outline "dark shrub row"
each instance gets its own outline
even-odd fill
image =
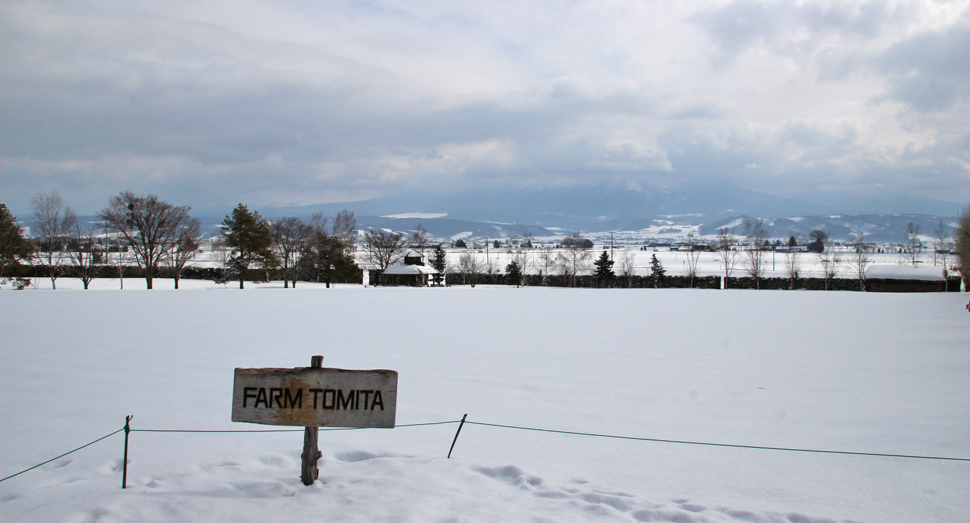
[[[523,279],[523,286],[575,287],[590,288],[685,288],[720,289],[723,277],[719,276],[710,276],[690,278],[686,276],[666,276],[656,281],[652,276],[618,276],[611,280],[602,280],[592,276],[577,276],[574,283],[571,277],[559,275],[548,276],[526,275]],[[727,289],[800,290],[829,290],[860,291],[858,279],[834,278],[827,281],[822,278],[798,278],[793,282],[786,278],[763,278],[756,282],[754,278],[746,277],[728,277],[726,287]],[[459,274],[448,274],[445,281],[449,285],[469,285],[473,284],[492,285],[507,285],[505,274],[479,275],[475,277],[464,277]],[[947,282],[947,290],[951,292],[960,291],[961,278],[951,278]]]

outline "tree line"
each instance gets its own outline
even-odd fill
[[[153,195],[141,196],[126,191],[110,198],[109,205],[98,213],[99,222],[83,226],[56,192],[36,194],[32,200],[34,238],[26,238],[5,205],[0,202],[0,279],[21,288],[30,283],[17,268],[26,265],[42,269],[56,290],[56,279],[67,272],[83,281],[84,288],[111,263],[123,282],[125,267],[138,266],[149,290],[163,266],[173,275],[176,289],[185,266],[199,255],[201,238],[200,221],[190,216],[190,206],[176,206]],[[247,281],[265,281],[280,277],[286,289],[301,281],[335,282],[360,281],[361,271],[354,260],[358,233],[353,211],[340,211],[329,233],[323,215],[314,215],[308,223],[292,216],[269,222],[240,202],[222,222],[221,282],[238,281],[241,289]],[[772,246],[762,221],[746,220],[740,236],[722,227],[712,245],[697,241],[692,234],[687,236],[685,265],[689,286],[693,286],[701,250],[713,250],[723,266],[725,282],[740,265],[758,288],[766,273]],[[815,229],[805,241],[792,234],[783,250],[783,265],[792,289],[799,276],[801,255],[814,255],[823,269],[826,289],[838,270],[849,266],[864,289],[866,272],[877,249],[861,232],[846,252],[835,248],[829,233]],[[604,253],[594,263],[589,241],[576,233],[563,240],[561,249],[541,253],[533,263],[541,276],[557,272],[575,286],[576,278],[593,270],[598,281],[607,286],[616,276],[613,259]],[[401,260],[407,247],[424,254],[430,247],[427,230],[419,224],[409,235],[385,230],[369,230],[363,233],[362,260],[380,273]],[[433,249],[430,265],[439,271],[434,283],[441,285],[445,272],[461,275],[463,283],[475,283],[478,275],[499,273],[499,268],[467,251],[461,255],[454,266],[449,266],[442,244]],[[970,206],[956,220],[953,236],[957,263],[952,267],[970,282]],[[923,249],[919,225],[910,224],[906,232],[906,244],[899,248],[900,255],[916,267]],[[528,257],[520,253],[505,268],[509,283],[519,285],[530,264]],[[633,276],[633,257],[628,251],[617,261],[621,276]],[[655,255],[651,261],[651,281],[662,279],[665,271]],[[940,245],[948,245],[948,229],[942,221],[934,231]],[[949,247],[933,251],[943,258],[943,277],[947,277]],[[95,240],[99,234],[105,239],[99,246]]]
[[[867,239],[864,232],[857,233],[855,238],[844,251],[838,248],[828,232],[817,229],[810,233],[805,244],[798,235],[792,234],[785,245],[777,240],[775,246],[782,246],[783,268],[789,281],[789,288],[794,289],[801,268],[800,255],[814,255],[822,268],[825,291],[840,270],[848,269],[858,282],[861,290],[865,289],[867,269],[873,264],[873,255],[883,251]],[[755,288],[759,288],[767,269],[769,252],[774,249],[769,243],[769,236],[761,221],[745,220],[742,235],[736,235],[727,228],[720,228],[713,249],[724,269],[725,282],[740,263],[745,274],[755,282]],[[952,235],[957,254],[957,264],[952,267],[967,281],[970,274],[970,207],[966,207],[958,219]],[[901,262],[917,267],[921,261],[924,245],[920,238],[920,225],[910,222],[905,233],[905,242],[898,250]],[[942,258],[942,275],[944,279],[950,278],[950,266],[947,261],[951,246],[948,226],[941,220],[934,230],[934,259]],[[696,272],[696,258],[688,253],[688,272],[693,276]]]
[[[18,289],[31,284],[23,274],[23,267],[42,268],[55,290],[58,277],[68,274],[81,280],[85,289],[109,264],[115,267],[122,282],[126,267],[136,265],[145,279],[147,289],[151,289],[163,266],[172,273],[176,290],[185,267],[201,253],[202,234],[199,220],[190,215],[191,207],[174,205],[155,196],[123,192],[110,198],[108,206],[97,213],[99,222],[82,225],[72,209],[65,205],[57,192],[35,194],[31,201],[33,217],[30,223],[33,237],[28,239],[4,203],[0,203],[0,284],[12,283]],[[298,280],[323,282],[360,281],[361,273],[354,260],[353,252],[357,224],[352,212],[344,210],[338,214],[331,232],[327,231],[327,219],[315,214],[309,224],[291,217],[269,222],[240,202],[221,223],[221,240],[224,245],[220,282],[237,281],[242,290],[245,281],[266,281],[278,277],[284,280],[284,287],[295,287]]]

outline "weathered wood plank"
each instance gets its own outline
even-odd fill
[[[318,449],[318,443],[319,427],[305,427],[303,452],[301,456],[302,463],[301,468],[301,479],[304,485],[310,486],[319,476],[319,471],[317,463],[322,454]],[[323,356],[319,355],[314,355],[311,359],[311,368],[322,368]]]
[[[232,421],[276,425],[321,427],[391,428],[395,427],[398,372],[390,370],[353,370],[308,367],[304,368],[285,368],[235,369],[233,396]]]

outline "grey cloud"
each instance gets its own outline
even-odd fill
[[[705,103],[692,104],[685,108],[677,109],[669,113],[669,118],[675,120],[683,120],[700,119],[704,120],[719,119],[727,115],[728,112],[715,104]]]
[[[824,4],[789,0],[778,2],[763,2],[755,0],[738,0],[720,8],[705,10],[691,16],[690,20],[706,31],[717,45],[717,62],[730,62],[754,45],[762,43],[774,52],[802,60],[808,59],[820,51],[819,44],[823,38],[834,36],[844,44],[855,39],[872,39],[882,34],[890,27],[905,23],[911,18],[914,8],[908,4],[893,3],[886,0],[875,0],[858,4],[837,2]],[[829,60],[845,58],[837,48],[824,49],[817,57]]]
[[[765,4],[744,0],[691,17],[694,27],[672,32],[670,48],[657,50],[664,59],[702,60],[707,43],[697,41],[695,27],[702,27],[720,48],[725,63],[754,46],[815,63],[842,100],[827,100],[810,90],[814,72],[793,72],[805,96],[805,110],[788,112],[786,92],[765,90],[765,100],[745,100],[745,93],[765,79],[702,66],[651,71],[635,60],[642,39],[628,40],[605,19],[571,20],[570,10],[556,11],[557,21],[537,38],[526,24],[501,26],[501,13],[474,21],[470,36],[457,25],[435,33],[434,25],[463,17],[459,7],[440,19],[434,6],[416,4],[420,17],[392,8],[311,3],[293,7],[326,35],[289,38],[248,20],[236,26],[200,21],[171,3],[166,14],[129,8],[98,11],[76,2],[67,8],[35,9],[33,3],[15,4],[0,15],[0,187],[26,202],[34,191],[57,187],[74,207],[100,208],[117,191],[155,192],[171,201],[202,206],[232,203],[312,203],[370,197],[406,190],[449,190],[497,184],[582,182],[622,177],[650,183],[723,179],[784,192],[821,182],[838,190],[839,181],[860,186],[914,182],[904,174],[917,165],[928,186],[943,187],[967,171],[965,110],[901,121],[888,114],[869,115],[877,87],[839,83],[862,67],[890,78],[884,94],[926,110],[966,100],[966,30],[916,36],[873,58],[865,42],[904,26],[907,5],[873,1],[853,7],[789,1]],[[449,76],[479,78],[461,60],[476,64],[479,58],[504,79],[472,94],[450,91]],[[865,132],[884,122],[905,130],[869,143]],[[389,64],[387,56],[399,57],[427,74]],[[904,154],[880,151],[887,143],[908,145]],[[551,7],[535,4],[530,15],[538,20]],[[266,27],[289,28],[287,14]],[[919,142],[927,132],[935,136],[932,145]]]
[[[890,77],[889,97],[904,101],[920,111],[939,111],[948,109],[956,103],[970,101],[970,24],[964,24],[939,32],[922,33],[894,45],[875,60],[875,66]]]
[[[789,123],[780,128],[779,139],[783,142],[790,142],[807,149],[817,151],[817,156],[821,158],[838,158],[844,156],[855,143],[859,134],[856,128],[848,124],[844,124],[834,129],[824,128],[810,122],[798,121]]]
[[[967,175],[959,163],[970,161],[970,153],[960,152],[954,158],[954,152],[967,142],[970,130],[929,145],[898,150],[871,149],[860,141],[860,129],[848,122],[833,124],[818,120],[792,120],[777,128],[752,128],[730,122],[717,123],[705,128],[682,124],[668,127],[659,140],[678,176],[699,180],[726,178],[751,186],[783,192],[813,191],[818,186],[834,187],[840,185],[862,191],[874,191],[880,185],[919,190],[940,191],[957,177],[966,179]]]

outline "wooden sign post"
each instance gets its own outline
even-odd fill
[[[233,396],[232,421],[305,427],[301,480],[308,486],[318,477],[317,461],[322,456],[318,448],[318,428],[322,426],[365,428],[395,428],[398,373],[391,370],[348,370],[322,367],[323,356],[312,356],[310,367],[288,368],[235,369]]]

